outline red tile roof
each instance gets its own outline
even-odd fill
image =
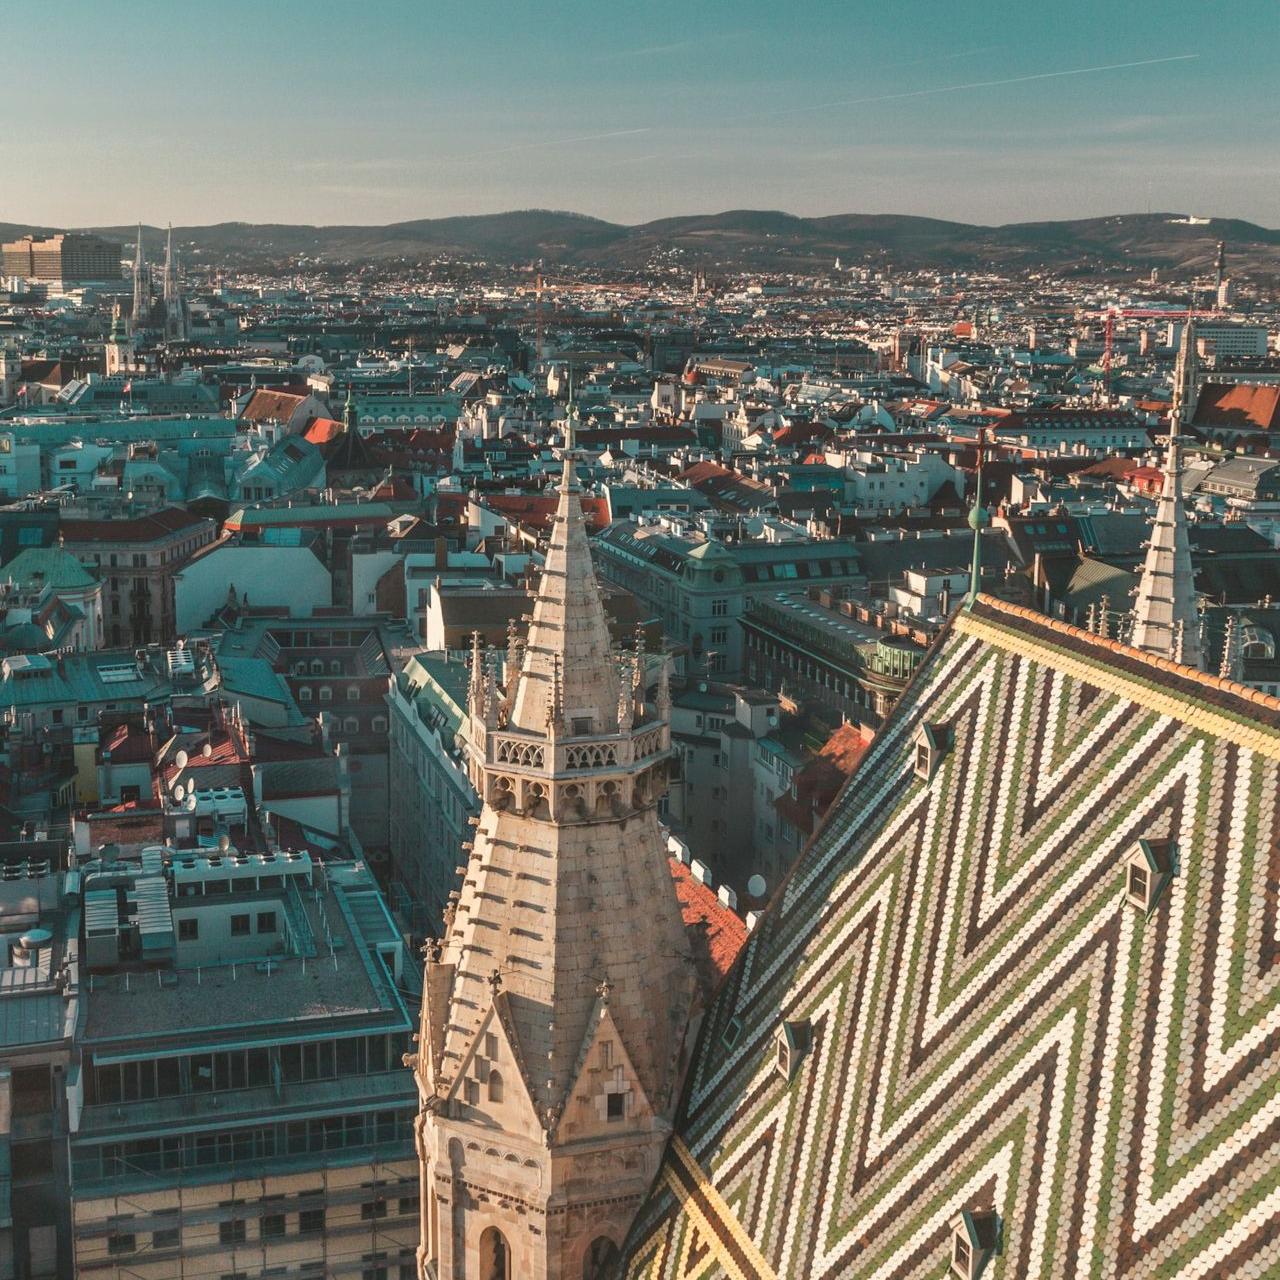
[[[329,443],[342,434],[343,430],[343,425],[340,421],[326,417],[321,417],[314,420],[303,434],[305,439],[314,445],[319,446]]]
[[[514,522],[532,530],[549,531],[558,505],[558,495],[486,494],[481,497],[482,505]],[[607,500],[599,497],[583,496],[581,502],[589,532],[596,532],[608,525],[609,521]]]
[[[127,543],[163,540],[180,531],[210,522],[207,518],[176,507],[171,507],[143,516],[106,520],[76,519],[62,519],[59,528],[66,543],[122,542]]]
[[[798,829],[810,835],[869,746],[871,739],[870,729],[847,722],[832,733],[818,753],[798,771],[793,782],[795,794],[786,791],[775,800],[775,808]]]
[[[744,920],[720,901],[715,891],[694,878],[689,867],[674,857],[669,863],[700,976],[707,990],[714,989],[729,971],[746,941],[748,933]]]
[[[1192,425],[1248,431],[1280,431],[1280,385],[1221,385],[1209,383],[1202,388],[1198,397]]]
[[[260,388],[255,390],[240,415],[240,420],[248,422],[287,421],[302,403],[306,396],[274,390]]]

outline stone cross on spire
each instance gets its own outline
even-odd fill
[[[1180,490],[1182,429],[1189,423],[1195,399],[1196,347],[1194,315],[1188,314],[1179,351],[1164,463],[1162,489],[1157,504],[1148,549],[1137,592],[1131,641],[1134,647],[1202,670],[1204,666],[1187,523]]]

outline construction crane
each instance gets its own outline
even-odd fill
[[[1104,347],[1102,361],[1103,383],[1103,396],[1105,405],[1113,404],[1112,375],[1116,318],[1141,319],[1185,320],[1192,317],[1212,317],[1216,312],[1192,309],[1172,310],[1157,308],[1125,308],[1113,306],[1102,312],[1090,313],[1095,316],[1104,316]]]

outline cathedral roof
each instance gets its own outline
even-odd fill
[[[943,633],[747,942],[704,1022],[667,1162],[627,1244],[625,1275],[637,1280],[711,1277],[936,1277],[946,1273],[956,1224],[998,1214],[1000,1250],[983,1275],[1031,1280],[1066,1274],[1269,1275],[1280,1266],[1280,956],[1275,885],[1280,834],[1280,700],[982,596]],[[921,755],[931,726],[940,757]]]

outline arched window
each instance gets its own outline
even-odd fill
[[[386,717],[380,716],[374,716],[371,722],[371,729],[373,733],[380,734],[386,733],[388,729],[388,722]]]
[[[503,1099],[503,1082],[500,1073],[490,1070],[488,1078],[488,1100],[492,1103],[501,1103]]]
[[[330,702],[332,699],[332,690],[328,685],[319,687],[319,700],[322,702]]]
[[[511,1271],[510,1250],[504,1236],[496,1227],[490,1227],[485,1229],[480,1238],[479,1255],[479,1280],[512,1280]]]
[[[360,696],[360,691],[358,686],[351,685],[347,687],[346,696],[348,701],[354,702],[359,700]]]
[[[359,720],[355,717],[346,717],[344,721],[344,732],[349,733],[359,733]]]
[[[324,670],[324,665],[323,661],[319,659],[314,659],[311,664],[311,668],[312,674],[323,674]]]
[[[308,686],[301,686],[298,691],[298,702],[305,703],[312,701],[312,689]]]
[[[615,1269],[619,1259],[619,1250],[612,1240],[605,1236],[595,1238],[584,1257],[583,1270],[583,1280],[611,1280],[615,1273]]]
[[[330,662],[330,673],[334,675],[340,675],[342,672],[342,662],[336,659]]]

